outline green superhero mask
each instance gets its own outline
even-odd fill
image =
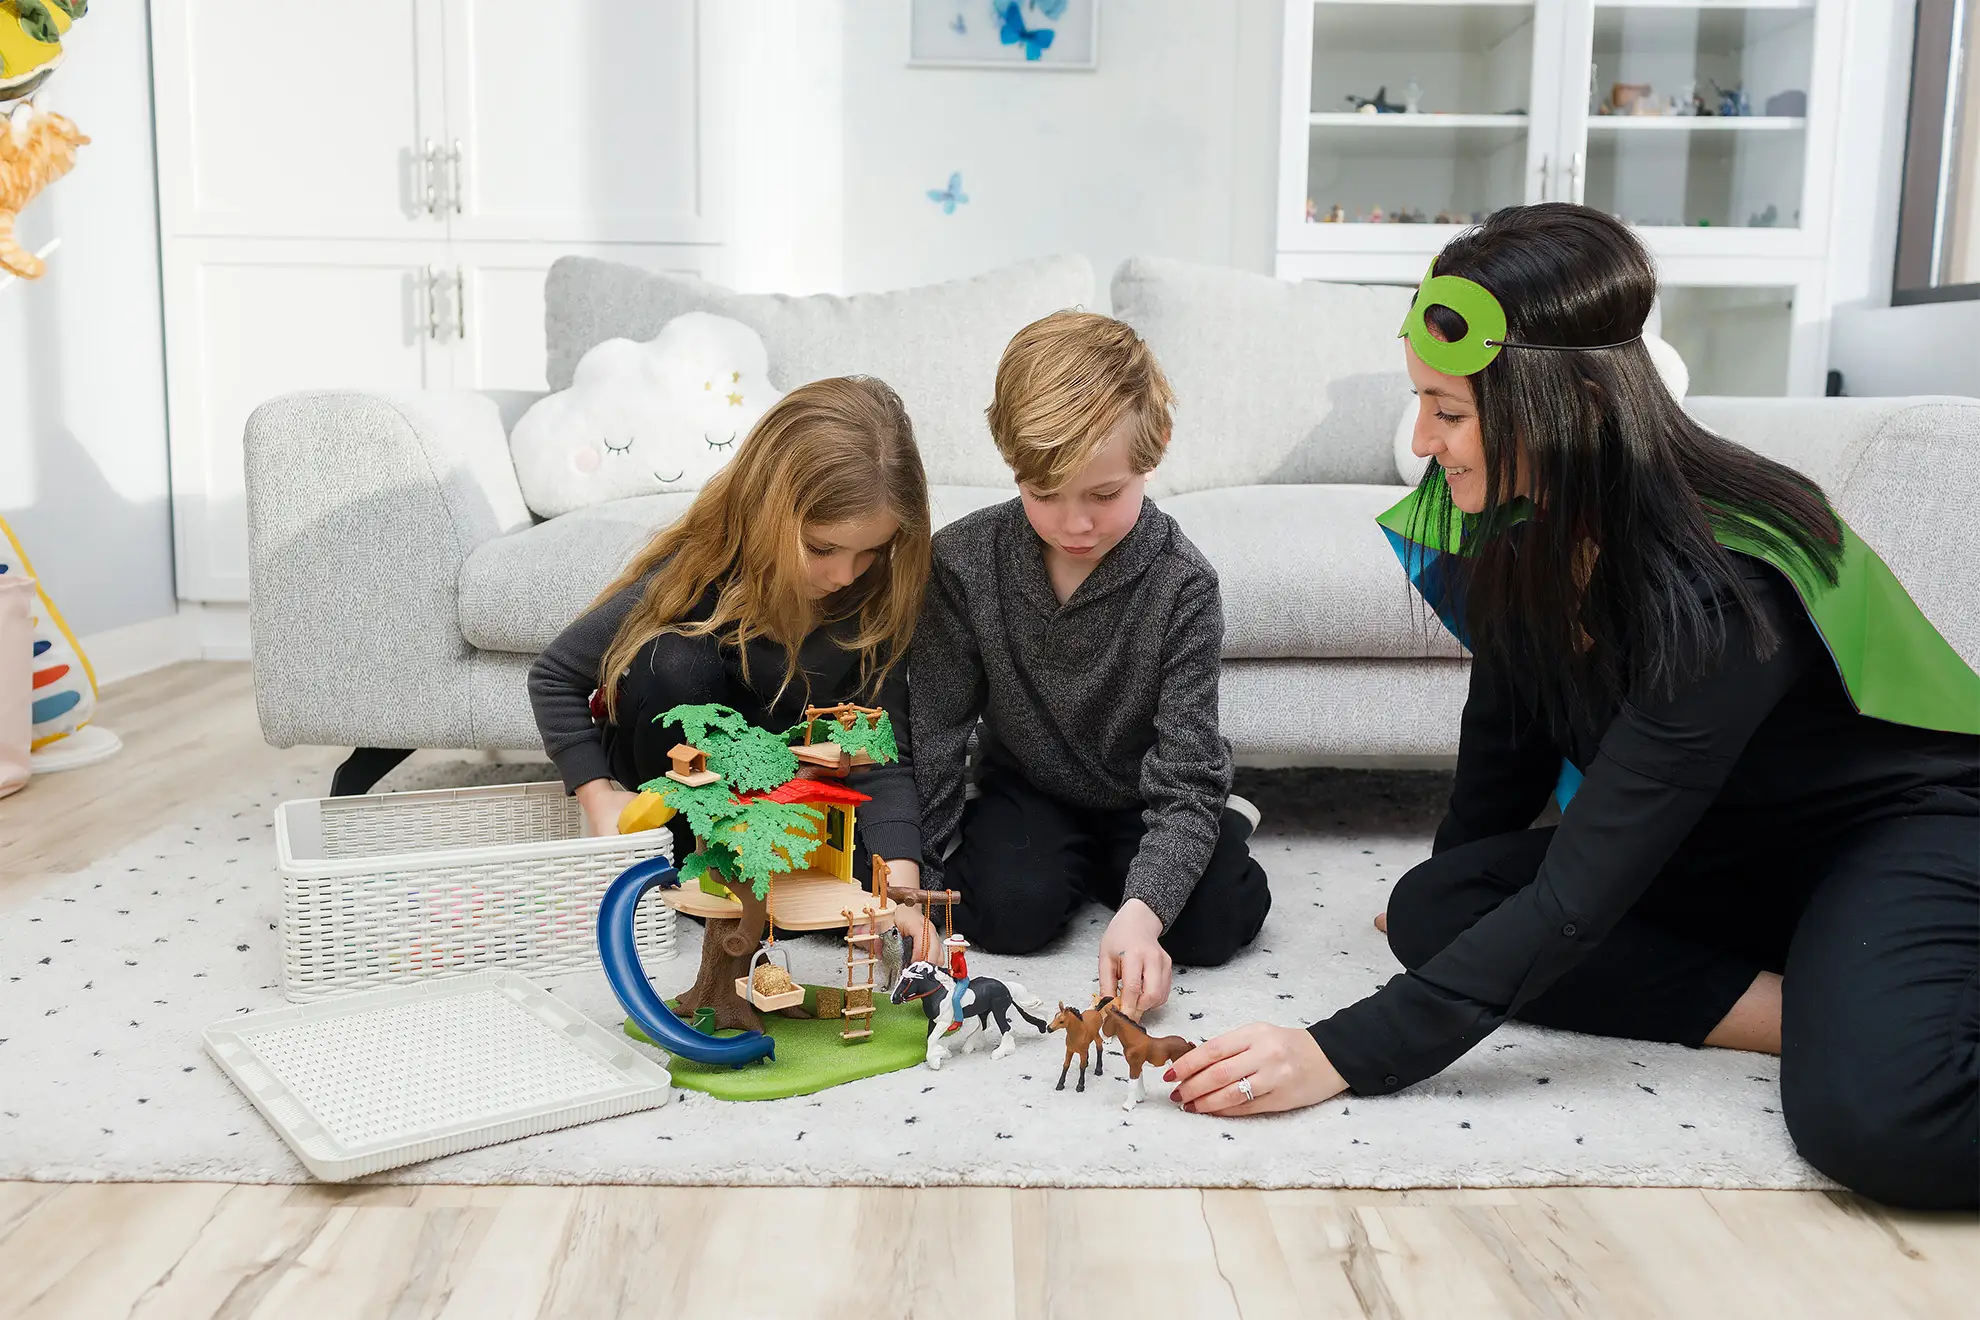
[[[1532,343],[1506,340],[1508,321],[1501,302],[1481,284],[1459,276],[1436,275],[1433,261],[1397,336],[1408,340],[1419,359],[1435,370],[1453,376],[1471,376],[1483,370],[1507,347],[1545,351],[1592,351],[1620,347],[1641,339],[1640,334],[1623,341],[1598,345],[1561,345]],[[1444,341],[1432,334],[1424,316],[1431,306],[1442,306],[1463,318],[1467,333],[1457,341]]]

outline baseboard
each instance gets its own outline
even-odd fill
[[[78,640],[100,687],[178,662],[200,658],[201,653],[196,623],[184,613],[180,613],[83,636]]]
[[[78,639],[100,686],[112,683],[176,663],[196,659],[237,661],[252,658],[246,604],[181,601],[175,614],[84,636]]]

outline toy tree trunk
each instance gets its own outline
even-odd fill
[[[766,928],[766,906],[745,886],[730,889],[744,907],[740,919],[708,918],[703,935],[702,954],[695,984],[677,998],[681,1015],[691,1018],[696,1010],[706,1006],[714,1011],[716,1027],[762,1030],[762,1019],[756,1007],[735,993],[735,982],[750,975],[750,964]]]

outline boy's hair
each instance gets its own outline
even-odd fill
[[[1151,349],[1131,327],[1118,320],[1093,313],[1069,310],[1054,313],[1023,328],[1011,339],[998,366],[993,401],[986,413],[993,440],[1019,482],[1047,495],[1060,490],[1089,462],[1123,418],[1130,423],[1128,459],[1136,474],[1152,471],[1162,458],[1170,432],[1173,392]]]
[[[679,520],[655,536],[593,603],[592,608],[652,575],[602,658],[599,685],[615,719],[618,680],[645,646],[661,634],[714,637],[737,648],[748,680],[747,642],[761,637],[787,648],[785,686],[798,677],[797,648],[809,631],[830,619],[857,618],[859,627],[847,647],[860,651],[860,687],[872,696],[887,673],[904,659],[922,603],[930,565],[930,516],[925,476],[908,415],[895,390],[871,377],[822,379],[797,387],[770,408]],[[854,521],[883,510],[895,516],[899,529],[865,574],[844,591],[819,603],[810,597],[805,576],[804,528]],[[713,610],[703,622],[683,621],[711,585],[718,590]]]

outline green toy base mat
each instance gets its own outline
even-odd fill
[[[791,1018],[772,1013],[764,1016],[766,1029],[776,1043],[775,1057],[736,1068],[726,1065],[705,1065],[670,1053],[668,1067],[676,1086],[735,1101],[771,1100],[806,1095],[857,1080],[912,1067],[925,1061],[928,1024],[924,1009],[917,1003],[898,1005],[876,995],[876,1011],[871,1020],[872,1037],[851,1043],[841,1039],[844,1021]],[[629,1019],[622,1028],[631,1038],[653,1044]],[[817,987],[806,986],[806,1010],[814,1008]],[[718,1036],[741,1034],[725,1029]]]

